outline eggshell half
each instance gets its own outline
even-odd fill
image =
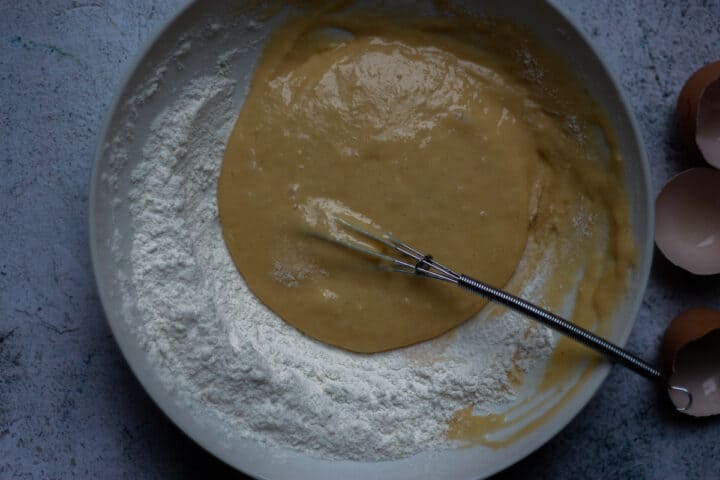
[[[684,413],[694,416],[707,416],[720,414],[720,311],[703,308],[695,308],[684,311],[674,319],[666,330],[663,340],[662,354],[663,364],[669,373],[668,384],[675,387],[667,390],[674,405]],[[692,399],[685,393],[683,389],[688,391]]]
[[[700,275],[708,275],[720,273],[720,171],[709,168],[694,168],[681,173],[670,180],[665,186],[656,200],[656,215],[655,238],[657,246],[672,263],[692,273]]]
[[[720,80],[716,80],[708,84],[700,100],[698,107],[695,141],[704,159],[711,165],[720,169]]]
[[[662,350],[661,354],[664,368],[668,372],[672,371],[674,359],[680,349],[682,349],[686,344],[703,336],[713,330],[720,329],[720,311],[714,309],[704,308],[691,308],[681,313],[675,317],[665,331],[662,342]]]
[[[720,145],[718,141],[720,137],[720,79],[720,61],[708,64],[693,73],[683,86],[678,99],[677,110],[677,119],[678,127],[685,143],[696,153],[702,156],[707,162],[716,167],[720,168]]]

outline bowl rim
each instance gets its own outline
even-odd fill
[[[129,354],[129,348],[119,331],[120,315],[109,310],[108,294],[99,271],[100,265],[99,242],[95,221],[97,213],[97,195],[106,142],[114,119],[119,112],[134,77],[149,56],[158,41],[176,25],[180,19],[201,2],[197,0],[185,0],[182,6],[151,34],[135,58],[124,67],[124,72],[104,117],[97,136],[90,176],[87,218],[88,222],[88,237],[93,275],[105,318],[125,361],[145,391],[160,410],[171,422],[199,446],[219,460],[239,471],[257,478],[270,480],[269,478],[240,464],[236,459],[199,434],[175,406],[169,404],[156,379],[152,379],[139,359]],[[637,120],[625,94],[609,68],[578,23],[566,14],[551,0],[543,0],[546,6],[572,29],[603,73],[607,82],[619,101],[622,112],[629,124],[634,147],[637,151],[642,183],[640,187],[644,192],[642,199],[646,214],[641,218],[633,218],[633,224],[640,223],[647,233],[644,245],[637,245],[638,251],[645,252],[642,261],[636,267],[637,298],[632,299],[628,310],[632,316],[618,332],[616,343],[621,346],[625,345],[635,324],[649,280],[653,254],[654,215],[650,167]],[[583,386],[555,417],[563,417],[544,429],[544,439],[522,454],[505,458],[485,473],[491,475],[499,472],[522,460],[546,444],[572,421],[595,394],[608,375],[612,365],[604,362],[593,370]],[[459,478],[476,479],[476,476]]]

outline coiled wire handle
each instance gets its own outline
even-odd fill
[[[604,355],[612,361],[619,363],[648,379],[664,385],[668,392],[673,391],[683,394],[686,398],[686,404],[682,406],[675,405],[678,412],[685,412],[690,408],[693,402],[693,396],[687,388],[668,383],[661,371],[629,352],[581,327],[570,322],[550,312],[520,298],[479,281],[465,275],[459,275],[457,279],[457,285],[469,291],[501,304],[526,315],[575,340]]]
[[[535,319],[550,327],[595,350],[641,375],[651,380],[658,382],[663,381],[663,376],[659,370],[636,356],[581,327],[570,322],[550,312],[520,298],[464,275],[460,275],[457,282],[460,287],[499,303]]]

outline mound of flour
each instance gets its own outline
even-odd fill
[[[263,306],[248,289],[229,256],[222,238],[216,203],[216,187],[225,145],[238,111],[232,111],[230,99],[236,84],[220,74],[197,79],[178,88],[164,110],[156,115],[144,137],[140,161],[132,170],[130,194],[115,201],[130,210],[131,256],[125,259],[117,247],[117,260],[130,262],[132,274],[123,296],[137,308],[139,316],[132,328],[165,385],[180,400],[220,417],[229,430],[266,444],[305,452],[316,457],[367,460],[395,459],[425,450],[451,447],[445,436],[452,413],[473,403],[479,413],[495,411],[514,399],[517,394],[507,376],[514,364],[525,371],[547,358],[551,349],[552,336],[545,328],[534,328],[524,337],[530,321],[511,313],[474,319],[441,338],[397,351],[371,355],[351,354],[307,338]],[[153,82],[149,95],[136,95],[137,108],[162,85]],[[113,145],[115,158],[128,158],[120,140]],[[116,185],[120,179],[112,173],[103,178],[110,185]]]

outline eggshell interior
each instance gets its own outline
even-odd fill
[[[688,395],[678,390],[669,390],[669,395],[674,405],[680,409],[687,408],[682,412],[694,416],[707,416],[720,414],[720,329],[716,329],[702,337],[685,345],[678,353],[675,359],[674,366],[675,371],[669,378],[670,385],[687,389],[690,393],[692,400],[688,406]]]
[[[665,331],[662,342],[661,356],[663,364],[663,369],[668,372],[673,372],[675,358],[680,350],[687,344],[702,337],[711,331],[716,329],[720,329],[720,310],[705,308],[691,308],[682,312],[675,317]]]
[[[702,95],[699,102],[698,109],[696,129],[696,143],[704,158],[711,165],[720,168],[720,80],[716,79],[707,86]]]
[[[694,274],[707,275],[720,273],[720,171],[709,168],[695,168],[684,172],[671,179],[661,192],[656,201],[656,219],[655,238],[657,246],[672,263]]]

